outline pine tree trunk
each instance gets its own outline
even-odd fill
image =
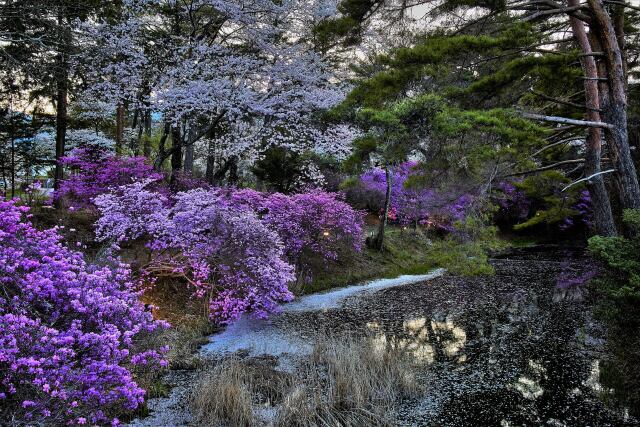
[[[623,208],[629,208],[640,209],[640,187],[636,170],[632,160],[628,138],[627,105],[625,69],[621,51],[611,18],[599,0],[588,0],[588,4],[592,11],[593,19],[592,28],[596,33],[605,56],[606,74],[601,76],[608,79],[608,92],[600,91],[601,101],[602,119],[614,127],[606,129],[606,138],[616,173],[617,186]]]
[[[389,165],[385,165],[386,188],[385,199],[385,203],[383,213],[383,217],[381,220],[376,237],[372,241],[371,247],[378,250],[383,250],[384,244],[384,235],[388,220],[388,216],[390,208],[391,203],[392,189],[392,176]]]
[[[589,127],[586,143],[585,172],[587,176],[593,176],[588,183],[588,187],[591,198],[594,214],[594,219],[597,233],[604,236],[613,236],[617,234],[608,193],[602,175],[598,175],[601,171],[601,152],[602,130],[597,127]],[[570,17],[573,33],[585,56],[581,59],[586,78],[584,82],[588,121],[601,121],[600,112],[600,96],[598,86],[598,72],[592,49],[583,22],[575,17]],[[569,7],[579,5],[579,0],[568,0]]]

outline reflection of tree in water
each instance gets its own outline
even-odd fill
[[[466,341],[466,334],[463,329],[457,326],[450,320],[441,321],[425,317],[414,317],[406,319],[401,319],[391,324],[387,323],[369,322],[366,326],[375,333],[374,343],[380,348],[411,357],[417,361],[428,364],[439,363],[451,358],[456,358]]]
[[[437,391],[447,395],[434,421],[436,425],[498,425],[502,424],[535,425],[555,420],[577,424],[591,423],[599,418],[600,407],[584,398],[585,384],[591,370],[590,362],[578,353],[575,334],[584,319],[570,302],[553,303],[550,297],[542,297],[535,292],[518,290],[513,292],[488,293],[470,303],[439,311],[426,306],[421,313],[391,318],[384,316],[366,323],[377,345],[407,355],[441,373],[441,377],[454,375],[454,371],[463,371],[458,378],[466,383],[473,382],[471,388],[453,380]]]

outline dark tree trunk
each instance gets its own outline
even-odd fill
[[[124,104],[118,104],[116,108],[116,139],[115,150],[116,156],[122,155],[124,143],[123,138],[124,140],[125,115]]]
[[[182,169],[182,156],[183,152],[182,147],[182,137],[181,133],[180,124],[177,124],[171,129],[172,143],[171,166],[172,172],[179,171]]]
[[[229,173],[228,184],[232,186],[234,186],[238,183],[239,179],[238,172],[238,159],[236,156],[232,156],[229,161],[230,162],[229,169]]]
[[[209,141],[208,146],[207,157],[207,161],[205,174],[205,178],[208,183],[213,185],[215,180],[215,151],[216,147],[215,144],[215,137],[212,137]]]
[[[64,170],[61,161],[65,154],[65,146],[67,126],[68,91],[68,87],[66,65],[66,58],[59,65],[64,68],[60,70],[57,79],[56,114],[56,131],[55,160],[54,187],[57,191],[64,176]]]
[[[166,142],[171,131],[171,123],[165,122],[164,126],[163,133],[159,142],[158,154],[154,163],[154,168],[157,170],[161,170],[165,159],[166,159]]]
[[[151,112],[147,109],[144,116],[144,134],[143,151],[143,155],[148,159],[151,155],[151,145],[152,127],[152,123]]]
[[[192,140],[195,136],[192,128],[189,127],[186,133],[185,137],[187,141],[187,145],[185,147],[184,152],[184,164],[183,168],[185,172],[191,174],[193,173],[194,159],[194,144]]]
[[[599,0],[588,0],[588,4],[593,13],[592,29],[596,33],[605,58],[606,74],[600,76],[608,79],[607,91],[600,90],[602,119],[613,126],[605,131],[611,159],[616,170],[615,176],[622,207],[640,209],[640,187],[636,170],[632,160],[628,138],[627,105],[625,69],[620,47],[611,18]]]
[[[12,122],[11,148],[11,157],[10,161],[11,165],[11,198],[15,198],[15,192],[16,188],[15,184],[16,178],[16,173],[15,150],[15,141],[13,127],[13,119],[11,118]]]
[[[609,197],[601,172],[601,152],[602,130],[598,127],[589,127],[586,143],[585,168],[585,174],[592,177],[588,182],[588,187],[591,197],[597,234],[605,236],[613,236],[617,234]],[[570,17],[571,24],[574,36],[578,42],[584,55],[581,59],[586,78],[584,82],[587,113],[588,120],[597,122],[601,121],[600,112],[600,98],[598,86],[598,71],[591,46],[583,22],[575,17]],[[569,7],[579,5],[579,0],[568,0]]]
[[[383,216],[380,223],[377,234],[374,239],[370,243],[370,247],[379,250],[383,250],[384,244],[384,235],[388,220],[388,214],[390,209],[392,192],[392,174],[389,165],[385,165],[386,188],[385,199],[385,203],[383,211]]]
[[[60,184],[64,177],[64,169],[61,160],[65,153],[65,146],[68,117],[68,55],[67,50],[71,42],[69,31],[65,27],[63,10],[60,6],[58,9],[57,24],[61,28],[62,34],[60,42],[60,47],[57,55],[55,75],[56,83],[56,132],[55,155],[54,189],[59,189]]]

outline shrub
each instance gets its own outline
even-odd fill
[[[93,198],[114,188],[134,182],[149,179],[161,179],[163,175],[154,171],[152,165],[147,164],[145,157],[116,157],[103,147],[92,145],[73,150],[71,155],[62,159],[62,163],[71,170],[72,174],[62,181],[59,189],[55,195],[55,199],[64,199],[72,208],[91,208]]]
[[[496,221],[512,227],[515,231],[529,229],[540,225],[552,226],[557,230],[564,231],[589,230],[592,226],[592,211],[590,193],[583,187],[575,186],[563,191],[563,188],[571,181],[558,171],[549,171],[526,178],[522,181],[498,183],[492,195],[494,201],[500,208],[496,215]]]
[[[340,253],[345,253],[349,251],[360,251],[362,247],[363,225],[363,215],[342,200],[334,193],[328,193],[316,190],[310,192],[287,196],[277,193],[268,196],[263,205],[265,212],[262,219],[266,225],[280,236],[285,246],[285,253],[289,262],[294,265],[299,273],[305,270],[313,260],[319,257],[326,262],[336,260]]]
[[[265,317],[276,309],[279,302],[291,300],[293,296],[288,290],[287,283],[294,279],[292,267],[284,260],[284,247],[278,235],[261,222],[253,211],[230,206],[218,191],[201,189],[178,193],[174,197],[174,205],[169,207],[167,198],[146,188],[144,183],[137,183],[96,198],[95,202],[102,215],[97,223],[96,233],[99,241],[112,240],[120,242],[144,237],[148,239],[147,247],[151,250],[151,261],[143,269],[143,273],[151,277],[173,276],[182,278],[192,287],[196,296],[208,299],[211,318],[221,323],[226,323],[236,319],[246,312],[250,312],[259,317]]]
[[[640,358],[640,314],[638,310],[640,303],[640,260],[638,256],[640,249],[640,210],[625,210],[623,218],[631,238],[594,236],[589,241],[589,249],[593,255],[604,263],[606,270],[600,277],[595,280],[596,289],[599,293],[599,313],[607,323],[608,328],[606,345],[607,353],[601,364],[600,379],[605,389],[604,398],[636,417],[640,416],[640,370],[637,363]]]
[[[35,229],[26,217],[29,208],[16,206],[13,202],[0,202],[0,340],[0,419],[14,419],[30,425],[45,423],[57,425],[107,422],[110,416],[124,410],[134,410],[143,403],[145,392],[135,382],[128,365],[151,366],[162,363],[160,349],[138,350],[134,344],[137,337],[162,325],[154,320],[139,301],[127,266],[115,262],[110,266],[87,265],[81,255],[65,246],[56,228],[40,231]]]
[[[603,261],[608,270],[607,274],[598,282],[602,290],[611,297],[618,299],[624,299],[629,298],[640,302],[640,259],[638,255],[640,251],[640,210],[625,210],[623,217],[624,222],[633,237],[629,238],[619,237],[609,237],[595,236],[589,239],[589,249],[599,260]]]
[[[405,162],[392,169],[392,177],[391,204],[388,219],[403,225],[427,225],[435,229],[448,232],[453,231],[453,224],[464,218],[466,212],[471,205],[473,198],[470,194],[446,194],[419,185],[416,181],[420,181],[423,177],[417,162]],[[349,194],[353,197],[362,199],[355,203],[365,203],[371,207],[377,206],[372,200],[372,192],[377,195],[379,210],[383,207],[386,190],[386,175],[383,169],[376,168],[362,174],[360,180],[362,185],[353,186]]]
[[[360,251],[362,246],[364,215],[342,200],[339,194],[315,190],[293,195],[286,195],[279,193],[268,194],[249,189],[220,191],[231,205],[253,210],[270,230],[275,231],[284,243],[285,254],[289,263],[295,266],[298,278],[310,279],[310,277],[300,277],[305,274],[311,275],[310,266],[319,260],[324,262],[335,261],[339,256],[354,251]]]

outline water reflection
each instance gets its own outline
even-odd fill
[[[396,353],[408,354],[415,360],[424,364],[429,364],[446,359],[455,359],[466,343],[466,332],[460,327],[455,325],[452,320],[438,321],[424,317],[416,317],[403,320],[401,333],[389,334],[379,322],[367,322],[367,328],[374,333],[373,341],[376,348],[380,350],[391,350]],[[463,354],[456,360],[461,363],[465,361],[467,356]]]
[[[389,290],[368,302],[360,315],[367,319],[362,324],[378,349],[393,350],[411,358],[424,368],[424,377],[430,391],[427,403],[409,402],[407,412],[411,414],[408,423],[442,425],[635,425],[633,420],[618,412],[608,410],[598,398],[602,388],[599,382],[598,363],[585,351],[583,332],[585,310],[573,299],[554,299],[553,274],[544,271],[535,273],[531,281],[515,280],[512,271],[498,270],[498,275],[490,280],[478,280],[477,287],[470,280],[456,284],[447,280],[428,286]],[[422,414],[415,415],[415,407],[425,407]]]

